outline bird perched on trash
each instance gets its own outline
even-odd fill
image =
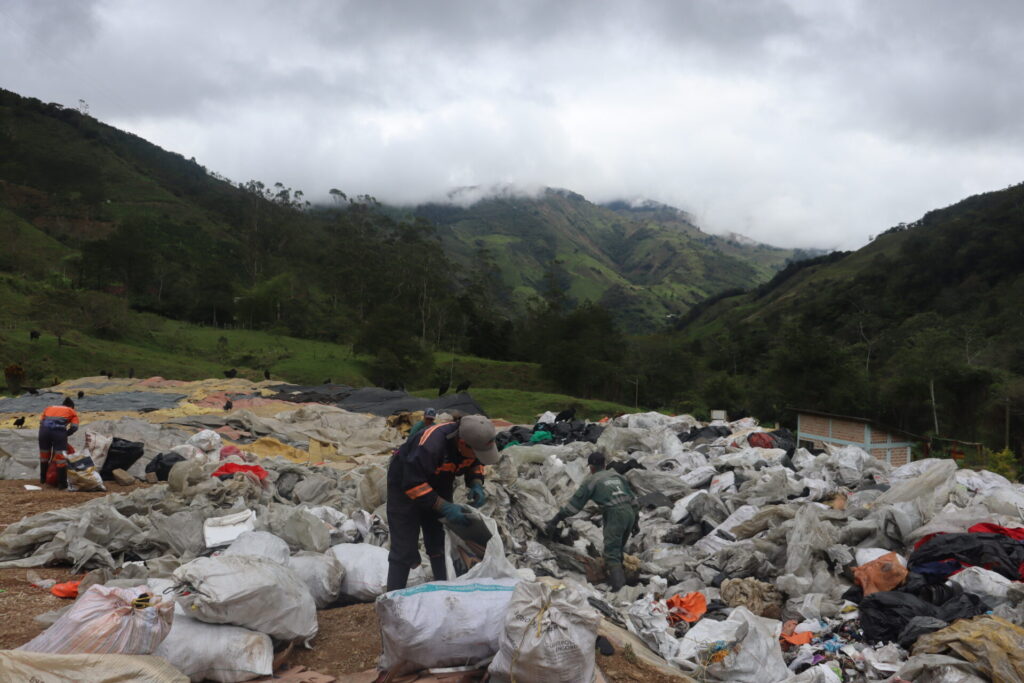
[[[324,384],[332,384],[332,382],[331,378],[326,378],[323,383]]]
[[[24,426],[26,420],[25,416],[21,416],[14,420],[14,426],[17,428]]]
[[[225,377],[231,379],[231,378],[235,378],[237,375],[237,369],[233,368],[229,370],[225,370],[223,373]]]
[[[571,407],[558,413],[555,418],[555,423],[560,422],[571,421],[575,419],[576,409],[575,407]]]
[[[26,391],[31,395],[38,395],[38,390],[34,388],[30,388]]]
[[[82,399],[84,396],[84,391],[80,390],[77,393],[77,397],[78,399]]]
[[[448,381],[438,387],[438,397],[443,396],[448,391],[450,384]]]
[[[456,388],[456,393],[462,393],[468,390],[471,385],[471,381],[467,380],[459,384]]]
[[[271,375],[269,369],[264,369],[263,374],[265,380],[269,380],[271,379]]]
[[[229,398],[225,403],[223,407],[224,411],[228,411],[233,409],[233,403]]]

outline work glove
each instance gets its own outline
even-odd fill
[[[466,517],[460,506],[454,503],[445,501],[441,504],[439,509],[444,518],[451,523],[468,526],[470,522]]]
[[[479,508],[483,506],[487,499],[487,495],[483,487],[482,482],[476,481],[470,486],[467,496],[469,504],[475,508]]]

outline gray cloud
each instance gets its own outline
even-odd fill
[[[49,101],[89,101],[93,115],[189,156],[236,180],[280,180],[317,198],[333,187],[405,203],[441,197],[455,185],[565,186],[596,200],[644,196],[685,208],[710,230],[735,230],[780,245],[856,247],[869,235],[970,194],[1024,180],[1024,52],[1016,46],[1024,23],[1024,3],[992,0],[982,6],[950,0],[820,2],[816,0],[641,1],[541,0],[415,2],[334,0],[141,3],[118,0],[67,3],[27,0],[0,5],[0,54],[4,87]]]

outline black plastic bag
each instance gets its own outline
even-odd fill
[[[116,469],[121,469],[126,471],[144,455],[144,444],[140,442],[134,442],[114,437],[108,451],[107,457],[100,471],[101,479],[106,480],[113,480],[112,472]]]
[[[170,471],[174,464],[184,461],[185,457],[177,453],[170,452],[158,454],[145,468],[146,473],[154,473],[159,481],[167,481]]]

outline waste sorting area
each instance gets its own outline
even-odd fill
[[[442,680],[456,668],[462,680],[603,681],[604,651],[629,652],[652,680],[832,683],[855,681],[1024,681],[1024,487],[991,472],[962,469],[953,460],[925,459],[894,468],[853,446],[812,453],[797,447],[789,431],[762,427],[753,419],[704,424],[691,417],[639,412],[594,422],[556,422],[553,414],[500,430],[501,459],[486,472],[487,501],[464,528],[445,524],[449,581],[433,581],[427,562],[411,573],[408,588],[387,592],[386,468],[412,415],[376,415],[310,401],[316,388],[297,388],[288,401],[269,383],[161,383],[117,387],[107,395],[147,392],[178,397],[166,404],[146,403],[147,409],[83,413],[83,427],[71,442],[102,470],[112,452],[122,470],[150,485],[77,503],[69,492],[66,507],[26,517],[0,532],[0,570],[64,566],[84,573],[74,602],[41,617],[49,627],[17,649],[0,651],[0,678],[58,680],[61,670],[98,668],[140,680],[246,681],[273,675],[275,658],[290,649],[334,647],[317,639],[319,614],[352,603],[373,603],[380,631],[379,667],[395,680]],[[640,499],[639,531],[626,544],[626,587],[610,592],[602,557],[601,513],[592,503],[553,532],[546,525],[588,475],[588,455],[602,451]],[[35,429],[0,429],[0,479],[38,479]],[[210,410],[234,394],[233,411]],[[458,485],[454,501],[466,503],[465,487]],[[53,392],[66,396],[74,383]]]

